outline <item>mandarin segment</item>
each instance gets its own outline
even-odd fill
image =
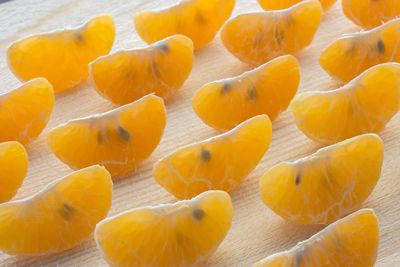
[[[286,55],[275,59],[253,70],[244,73],[235,77],[217,81],[206,84],[197,91],[192,100],[192,106],[197,115],[207,124],[216,129],[225,130],[230,130],[242,122],[254,116],[262,114],[267,114],[272,121],[283,111],[287,108],[290,102],[297,91],[300,79],[300,73],[299,64],[296,58],[290,55]]]
[[[23,84],[22,86],[0,95],[0,142],[16,140],[24,144],[39,136],[49,121],[53,108],[55,102],[53,88],[51,84],[44,78],[37,78]]]
[[[220,190],[229,191],[238,186],[241,182],[257,165],[268,149],[272,134],[271,123],[267,115],[259,115],[244,122],[227,133],[178,149],[160,160],[153,166],[153,175],[156,181],[163,187],[178,198],[183,199],[191,198],[207,190]]]
[[[302,1],[303,0],[257,0],[261,7],[265,10],[274,10],[285,9],[290,7]],[[336,1],[337,0],[319,0],[322,6],[325,10],[331,7]]]
[[[143,49],[139,49],[120,51],[113,54],[101,57],[90,64],[91,80],[97,92],[102,96],[109,99],[113,102],[119,104],[126,104],[134,101],[148,94],[153,93],[165,99],[175,94],[190,74],[194,58],[193,51],[193,44],[190,39],[182,35],[175,35],[153,44]]]
[[[230,197],[225,191],[207,191],[192,199],[164,205],[134,209],[104,220],[97,225],[95,232],[95,238],[99,250],[110,266],[158,266],[162,267],[177,266],[197,266],[212,255],[224,238],[231,226],[233,213],[232,205]]]
[[[0,204],[0,249],[8,254],[25,255],[39,255],[59,252],[77,246],[92,233],[97,223],[105,217],[111,205],[112,191],[112,183],[110,175],[105,168],[98,166],[93,166],[73,173],[61,179],[48,184],[42,191],[30,197],[20,200]]]
[[[348,216],[333,223],[309,239],[299,243],[291,249],[283,252],[272,255],[254,264],[253,267],[289,267],[293,266],[312,267],[373,267],[377,258],[379,242],[379,225],[377,217],[372,209],[363,209],[348,215]]]
[[[373,27],[378,26],[385,22],[400,16],[400,4],[398,0],[387,0],[383,1],[371,0],[342,0],[342,6],[345,16],[351,20],[357,25],[364,27]]]
[[[347,34],[332,42],[320,55],[319,62],[323,69],[336,79],[342,82],[347,82],[356,77],[364,71],[373,66],[381,63],[392,62],[400,62],[400,19],[396,19],[369,31],[364,31],[352,34]]]
[[[152,95],[148,95],[134,102],[105,113],[93,115],[89,117],[73,120],[52,130],[48,133],[47,140],[49,146],[53,153],[62,161],[73,169],[78,169],[97,164],[104,165],[114,178],[127,174],[135,170],[142,161],[149,157],[160,141],[166,124],[166,112],[162,98]]]
[[[360,134],[373,132],[377,133],[381,131],[394,115],[398,112],[400,103],[400,63],[385,63],[371,68],[343,87],[330,91],[323,91],[307,92],[299,94],[292,100],[291,108],[297,127],[307,136],[313,140],[325,144],[331,144]]]
[[[309,156],[293,162],[284,162],[275,166],[265,173],[260,182],[260,191],[263,202],[277,214],[290,221],[302,224],[326,224],[334,221],[358,209],[363,202],[370,194],[374,188],[380,176],[384,153],[383,141],[375,134],[364,134],[321,149]]]
[[[49,33],[35,35],[16,42],[9,47],[7,51],[7,55],[10,68],[19,79],[26,81],[38,77],[46,77],[54,87],[55,92],[62,92],[74,88],[82,82],[88,77],[88,63],[100,56],[108,54],[112,46],[115,35],[115,27],[111,15],[102,15],[93,18],[87,23],[78,28],[61,30]]]
[[[16,194],[18,189],[20,188],[27,173],[28,165],[28,156],[25,149],[19,142],[13,141],[6,142],[0,143],[0,203],[2,203],[9,200]]]
[[[169,36],[177,34],[183,34],[190,38],[193,42],[195,51],[213,40],[217,32],[225,21],[230,17],[236,0],[183,0],[176,4],[164,9],[148,11],[144,11],[136,15],[134,19],[135,28],[137,32],[144,41],[148,43],[152,43],[163,39]]]
[[[239,15],[226,22],[221,31],[221,36],[223,43],[228,50],[241,61],[254,65],[260,65],[276,57],[283,55],[296,53],[311,43],[318,28],[321,21],[322,13],[322,8],[320,3],[316,0],[306,0],[295,5],[287,9],[271,11],[248,13]]]

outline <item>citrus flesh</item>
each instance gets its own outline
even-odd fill
[[[61,30],[49,33],[35,35],[16,42],[9,47],[7,51],[7,55],[10,68],[18,78],[24,81],[39,77],[45,77],[53,86],[55,92],[62,92],[74,88],[88,78],[88,63],[100,56],[108,54],[112,46],[115,35],[115,27],[111,15],[102,15],[93,18],[85,24],[77,28]]]
[[[394,115],[398,112],[400,103],[400,63],[385,63],[372,67],[343,87],[330,91],[323,91],[307,92],[296,95],[292,101],[291,108],[297,127],[307,136],[313,140],[325,144],[332,144],[360,134],[373,132],[377,133],[381,131]]]
[[[153,175],[156,181],[163,187],[178,198],[183,199],[191,198],[202,192],[209,190],[220,190],[229,191],[236,187],[257,165],[268,149],[272,133],[271,124],[269,118],[265,115],[259,115],[244,122],[227,133],[178,149],[160,160],[153,166]]]
[[[39,255],[59,252],[77,246],[92,233],[97,223],[105,217],[111,205],[112,191],[112,185],[110,174],[103,167],[93,166],[73,173],[49,184],[40,192],[30,197],[20,200],[0,204],[0,249],[8,254],[25,255]]]
[[[369,68],[375,65],[388,62],[400,62],[400,19],[395,19],[369,31],[362,31],[358,33],[350,34],[345,35],[331,43],[321,54],[319,60],[320,64],[325,71],[337,80],[343,82],[348,82]]]
[[[340,267],[344,266],[351,267],[372,267],[376,261],[378,252],[379,240],[379,225],[377,217],[372,209],[362,209],[349,215],[348,216],[333,223],[309,239],[299,243],[290,250],[275,254],[268,257],[253,265],[253,267],[290,267],[294,266],[305,267]]]
[[[400,6],[398,0],[387,0],[383,1],[367,0],[342,0],[342,6],[345,16],[351,20],[356,24],[360,26],[368,28],[377,26],[382,24],[382,23],[400,16]]]
[[[183,34],[190,38],[193,42],[195,51],[213,40],[217,32],[225,21],[230,17],[236,0],[216,0],[212,1],[206,0],[182,0],[176,4],[160,10],[144,11],[136,15],[134,19],[135,28],[137,32],[144,41],[148,43],[152,43],[163,39],[169,36],[177,34]]]
[[[321,149],[309,156],[293,162],[284,162],[275,166],[265,173],[260,182],[260,191],[263,202],[277,214],[290,221],[302,224],[325,224],[330,223],[358,209],[363,202],[370,194],[374,188],[380,176],[384,153],[383,141],[375,134],[364,134]]]
[[[282,55],[295,53],[309,45],[312,41],[321,21],[322,13],[322,7],[318,0],[306,0],[295,5],[287,9],[281,10],[248,13],[239,15],[227,21],[221,31],[221,36],[223,43],[229,52],[242,61],[254,65],[260,65],[274,58]]]
[[[148,95],[134,102],[105,113],[93,115],[89,117],[73,120],[55,128],[48,133],[47,140],[49,146],[53,153],[62,161],[73,169],[78,169],[97,164],[104,165],[114,178],[134,171],[139,164],[150,155],[157,146],[163,134],[166,122],[166,112],[162,99],[153,95]]]
[[[183,84],[189,75],[191,71],[194,58],[192,41],[188,38],[182,35],[176,35],[162,40],[142,49],[127,50],[121,51],[105,56],[99,58],[90,64],[90,68],[91,80],[94,87],[99,94],[117,104],[126,104],[134,101],[148,94],[153,93],[165,99],[173,95]]]
[[[8,92],[0,94],[0,142],[9,141],[18,141],[23,144],[27,144],[33,139],[39,136],[40,134],[46,126],[53,110],[55,99],[52,85],[45,78],[37,78],[23,84],[19,87]]]
[[[274,10],[285,9],[290,7],[302,1],[303,0],[258,0],[258,2],[263,9],[266,10]],[[337,0],[319,0],[322,6],[325,10],[332,6],[336,1]]]
[[[290,102],[297,91],[300,79],[300,73],[299,64],[296,58],[290,55],[285,55],[272,60],[253,70],[244,73],[238,76],[209,83],[200,88],[193,97],[192,102],[192,106],[197,115],[207,124],[215,129],[224,130],[230,130],[242,122],[254,116],[262,114],[267,114],[272,121],[283,111],[287,108]]]
[[[16,194],[18,189],[20,188],[27,173],[28,165],[28,156],[25,149],[19,142],[13,141],[6,142],[0,143],[0,203],[2,203],[9,200]]]
[[[207,191],[192,199],[164,205],[134,209],[104,220],[97,225],[95,232],[95,238],[99,250],[110,266],[158,266],[162,267],[175,266],[198,266],[203,261],[212,255],[231,227],[233,212],[231,200],[228,194],[222,191]]]

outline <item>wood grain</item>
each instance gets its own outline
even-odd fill
[[[270,147],[260,164],[232,194],[234,209],[234,220],[231,230],[217,251],[205,265],[210,266],[247,266],[273,253],[287,249],[321,229],[317,226],[299,226],[285,221],[264,206],[259,196],[258,181],[262,174],[276,163],[285,160],[294,160],[313,152],[320,146],[306,138],[295,126],[291,114],[286,110],[273,124],[273,139]],[[132,208],[175,201],[174,197],[156,184],[151,175],[152,164],[165,154],[179,147],[218,134],[214,130],[203,124],[196,116],[190,107],[190,100],[195,91],[206,82],[239,74],[250,67],[237,60],[225,50],[218,35],[213,42],[197,53],[192,73],[177,97],[167,103],[168,120],[165,134],[160,145],[149,159],[132,175],[114,184],[113,204],[110,215]],[[6,49],[14,41],[32,34],[69,26],[75,26],[100,13],[111,13],[116,24],[117,36],[113,51],[122,48],[143,47],[144,43],[135,32],[133,25],[133,14],[145,9],[157,8],[171,4],[175,0],[95,0],[18,0],[0,4],[0,92],[14,88],[20,84],[7,67],[6,60]],[[380,221],[380,244],[378,266],[400,266],[400,210],[400,174],[399,170],[400,150],[400,119],[398,114],[387,126],[381,135],[385,142],[385,159],[381,178],[375,190],[363,206],[374,208]],[[49,124],[40,137],[27,146],[30,162],[28,176],[15,199],[20,199],[40,190],[44,185],[72,171],[52,155],[45,142],[45,137],[48,130],[57,125],[71,119],[112,109],[114,106],[98,96],[88,83],[84,83],[77,90],[57,96],[55,109]],[[297,55],[301,65],[302,80],[299,91],[332,89],[338,86],[319,66],[318,59],[320,52],[334,39],[345,33],[360,30],[344,17],[339,1],[335,6],[325,13],[320,27],[312,44]],[[61,254],[38,258],[11,256],[0,254],[0,266],[107,266],[96,250],[94,241],[90,238],[79,247]],[[262,10],[255,0],[238,0],[233,14]]]

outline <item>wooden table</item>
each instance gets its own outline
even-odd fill
[[[301,226],[286,222],[263,205],[259,196],[258,181],[262,174],[276,163],[285,160],[294,160],[314,152],[320,146],[305,137],[296,127],[290,112],[286,111],[273,123],[273,139],[268,151],[259,165],[232,194],[234,209],[233,226],[215,254],[211,257],[205,266],[247,266],[273,253],[290,248],[298,242],[307,238],[323,227],[317,226]],[[167,103],[168,119],[166,130],[160,145],[149,159],[142,164],[138,171],[125,179],[115,183],[112,208],[109,214],[113,215],[127,209],[175,201],[174,197],[153,181],[151,170],[152,164],[167,153],[181,146],[213,136],[217,132],[203,124],[191,109],[190,100],[195,91],[206,82],[239,74],[250,68],[229,54],[222,45],[218,35],[214,41],[201,51],[197,52],[193,70],[189,78],[175,99]],[[175,0],[41,0],[15,0],[0,5],[0,92],[14,88],[21,84],[8,69],[6,61],[6,49],[13,41],[35,33],[44,32],[67,26],[76,26],[97,14],[108,13],[112,15],[116,24],[117,36],[112,52],[122,48],[141,47],[145,45],[134,31],[133,18],[138,11],[151,8],[157,8],[171,4]],[[71,119],[109,110],[116,106],[98,96],[87,82],[71,92],[57,96],[55,108],[48,126],[40,137],[27,146],[30,162],[28,175],[15,199],[20,199],[38,191],[48,183],[71,172],[69,168],[61,162],[51,153],[46,144],[45,137],[49,129]],[[378,266],[400,266],[400,180],[400,117],[396,116],[381,134],[385,142],[385,159],[381,178],[376,188],[363,206],[374,208],[380,222],[380,244]],[[297,55],[300,61],[302,78],[299,91],[332,89],[338,86],[321,68],[318,63],[319,54],[332,40],[344,33],[360,30],[343,16],[339,2],[324,15],[322,23],[312,44]],[[44,257],[23,257],[0,254],[0,266],[106,266],[98,252],[91,237],[79,247],[60,254]],[[255,0],[238,0],[233,14],[261,10]]]

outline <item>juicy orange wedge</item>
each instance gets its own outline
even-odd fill
[[[384,153],[383,141],[375,134],[364,134],[321,149],[309,156],[293,162],[284,162],[275,166],[265,173],[260,182],[260,191],[263,202],[281,217],[293,222],[303,224],[324,224],[332,222],[358,209],[361,204],[370,194],[374,188],[380,176]]]
[[[265,10],[274,10],[285,9],[290,7],[302,1],[303,0],[257,0],[261,7]],[[325,10],[332,6],[336,1],[337,0],[319,0],[322,6]]]
[[[134,19],[135,28],[137,32],[144,41],[148,43],[152,43],[163,39],[169,36],[177,34],[182,34],[188,36],[193,42],[195,51],[213,40],[217,32],[225,21],[230,17],[236,0],[183,0],[174,5],[164,9],[149,11],[144,11],[136,15]]]
[[[46,186],[42,191],[30,197],[21,200],[0,204],[0,249],[8,254],[27,255],[35,255],[55,253],[77,246],[92,233],[97,223],[105,217],[111,205],[112,191],[112,184],[110,175],[107,170],[99,166],[94,166],[75,172]]]
[[[281,10],[250,13],[242,14],[226,22],[221,31],[221,36],[223,43],[228,50],[241,61],[254,65],[260,65],[278,56],[295,53],[309,45],[312,41],[321,21],[322,13],[322,7],[318,0],[306,0],[295,5],[287,9]]]
[[[347,18],[351,20],[356,24],[363,27],[374,27],[380,25],[382,23],[400,16],[400,5],[398,0],[387,0],[383,1],[369,0],[342,0],[343,11]]]
[[[400,46],[398,45],[400,41],[400,19],[396,19],[385,24],[370,31],[364,31],[352,34],[347,34],[331,43],[321,54],[319,60],[321,67],[333,77],[338,80],[346,83],[356,77],[364,71],[373,66],[381,63],[392,62],[400,62]]]
[[[180,201],[173,204],[166,204],[157,206],[134,209],[104,220],[97,225],[95,232],[95,237],[99,251],[111,266],[161,266],[165,267],[174,266],[198,266],[203,261],[212,255],[224,238],[231,226],[233,213],[231,200],[228,194],[222,191],[208,191],[190,200]]]
[[[275,254],[268,257],[253,265],[253,267],[287,267],[291,266],[318,267],[324,266],[328,267],[341,267],[345,266],[349,267],[353,266],[372,267],[376,261],[378,252],[379,238],[379,226],[377,217],[372,209],[362,209],[344,218],[333,223],[309,239],[299,243],[290,250]]]
[[[191,198],[202,192],[209,190],[220,190],[229,191],[236,187],[257,165],[268,149],[272,134],[271,123],[269,119],[266,115],[259,115],[244,122],[232,130],[224,134],[178,149],[160,160],[153,166],[153,175],[156,181],[163,187],[178,198],[183,199]]]
[[[36,78],[15,89],[0,95],[0,142],[16,140],[24,144],[26,144],[34,138],[38,137],[46,126],[50,118],[53,108],[55,102],[53,88],[51,84],[44,78]]]
[[[153,44],[143,49],[139,49],[120,51],[113,54],[101,57],[90,64],[91,80],[96,91],[102,96],[109,99],[113,102],[119,104],[126,104],[136,100],[148,94],[153,93],[165,99],[173,95],[183,84],[189,75],[191,71],[194,58],[193,51],[193,44],[190,39],[182,35],[175,35]]]
[[[398,112],[400,103],[400,63],[385,63],[371,68],[343,87],[332,91],[323,91],[307,92],[299,94],[292,100],[291,108],[297,127],[308,137],[318,142],[325,144],[331,144],[360,134],[373,132],[377,133],[381,131],[394,115]]]
[[[93,18],[86,24],[74,29],[66,29],[48,33],[35,35],[16,42],[8,48],[7,53],[10,68],[19,79],[26,81],[38,77],[46,77],[54,87],[55,92],[62,92],[74,88],[82,82],[88,77],[88,63],[100,56],[107,54],[110,50],[114,41],[115,33],[114,23],[110,15],[102,15]]]
[[[25,149],[19,142],[13,141],[8,142],[0,143],[0,203],[10,200],[16,194],[18,189],[20,188],[27,173],[28,165],[28,156]]]
[[[166,113],[162,98],[152,95],[148,95],[137,101],[105,113],[93,115],[89,117],[73,120],[52,130],[48,133],[47,140],[49,147],[58,158],[73,169],[78,169],[96,164],[104,165],[114,178],[134,171],[139,164],[150,155],[157,146],[163,134],[166,122]]]
[[[275,59],[253,70],[244,73],[236,77],[225,79],[209,83],[199,89],[194,96],[192,100],[192,106],[197,115],[207,124],[216,129],[229,130],[233,128],[242,122],[254,116],[262,114],[267,114],[272,121],[283,111],[287,108],[290,102],[297,91],[300,79],[300,73],[299,64],[296,58],[290,55],[286,55]]]

